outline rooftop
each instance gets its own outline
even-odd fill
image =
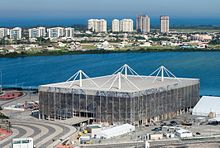
[[[183,78],[177,78],[169,71],[163,66],[162,66],[155,71],[150,75],[149,76],[139,75],[131,68],[129,66],[125,64],[123,67],[119,68],[116,72],[111,75],[104,76],[98,77],[90,78],[82,71],[81,70],[74,74],[70,79],[65,82],[50,84],[40,86],[40,89],[47,88],[57,88],[72,89],[91,90],[104,91],[129,92],[129,93],[142,91],[152,89],[164,88],[168,89],[174,87],[179,87],[191,85],[199,83],[199,79]]]
[[[193,110],[192,114],[194,115],[203,116],[207,116],[212,112],[216,114],[216,117],[220,117],[220,97],[212,96],[202,96],[202,97],[193,109]]]

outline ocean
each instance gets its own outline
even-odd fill
[[[23,27],[47,26],[72,26],[77,24],[86,25],[87,25],[87,20],[90,18],[59,18],[55,19],[50,18],[46,19],[40,18],[0,18],[0,27],[17,27],[15,26]],[[170,24],[171,28],[174,26],[180,26],[178,27],[185,26],[205,26],[209,25],[214,26],[220,26],[220,18],[179,18],[170,16]],[[160,23],[160,18],[158,17],[152,17],[151,20],[151,27],[159,27]],[[108,22],[108,26],[112,25],[111,24],[111,21],[116,17],[104,17]],[[123,17],[120,17],[116,19],[123,19]],[[135,17],[131,17],[131,19],[135,20]]]

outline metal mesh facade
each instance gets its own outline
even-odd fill
[[[129,92],[111,91],[113,90],[106,91],[87,89],[65,88],[40,86],[39,91],[40,112],[41,118],[46,119],[63,119],[70,118],[74,116],[79,116],[92,118],[97,122],[120,123],[143,124],[150,122],[153,120],[162,120],[174,117],[178,112],[194,106],[198,101],[200,97],[199,95],[200,85],[198,78],[190,81],[190,83],[179,83],[179,85],[166,86],[138,91]]]

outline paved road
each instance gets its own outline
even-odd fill
[[[10,122],[11,120],[13,135],[1,141],[0,142],[0,148],[10,148],[11,146],[11,142],[13,138],[21,138],[32,137],[34,140],[34,145],[41,148],[51,148],[65,140],[74,133],[76,132],[76,128],[73,127],[62,123],[58,123],[55,121],[53,121],[39,120],[31,116],[31,111],[26,111],[22,112],[16,111],[2,110],[1,112],[10,117]],[[38,101],[38,96],[37,94],[33,94],[29,92],[25,92],[23,96],[19,98],[13,100],[0,102],[0,106],[7,106],[14,105],[18,103],[23,103],[26,101]]]
[[[76,129],[74,127],[62,124],[58,124],[54,122],[45,121],[43,120],[25,121],[15,120],[11,120],[12,126],[12,130],[14,131],[13,135],[7,138],[2,141],[0,141],[0,147],[3,148],[9,148],[11,143],[11,141],[13,138],[32,137],[34,140],[34,145],[41,148],[48,148],[53,147],[70,136],[71,135],[76,132]]]
[[[12,138],[16,138],[21,137],[27,133],[28,132],[24,129],[19,127],[14,127],[12,128],[13,134],[13,135],[5,139],[4,139],[0,142],[0,146],[1,148],[5,147],[11,143]]]

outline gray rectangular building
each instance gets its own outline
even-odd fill
[[[186,111],[195,105],[198,101],[200,97],[199,93],[200,87],[199,79],[180,78],[170,77],[148,76],[130,75],[118,73],[101,77],[89,78],[58,83],[39,86],[40,117],[44,119],[56,119],[60,120],[70,118],[74,116],[86,117],[90,118],[96,122],[108,123],[111,124],[115,123],[147,124],[150,122],[155,122],[172,118]]]

